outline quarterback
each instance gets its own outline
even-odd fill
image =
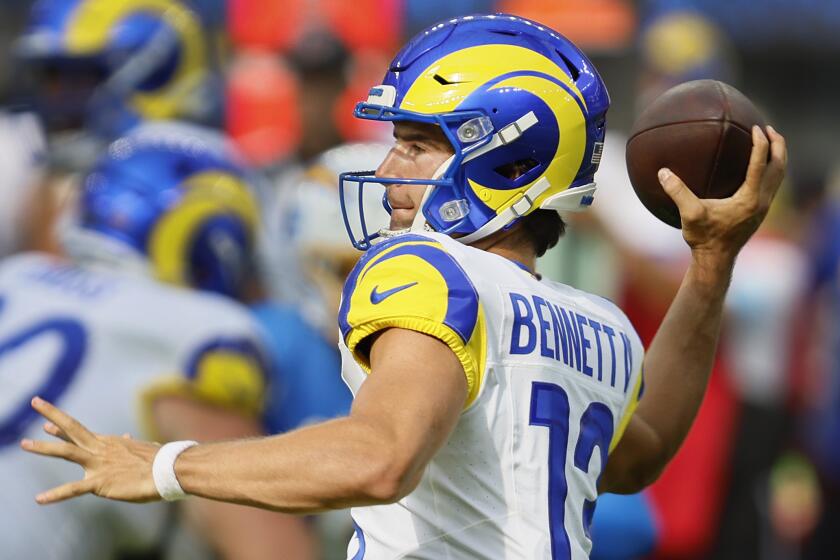
[[[369,232],[363,216],[344,215],[354,245],[367,251],[348,277],[339,314],[343,377],[356,396],[349,416],[275,437],[199,445],[186,441],[160,445],[95,434],[43,399],[33,399],[33,407],[47,418],[58,441],[22,441],[27,451],[71,460],[85,468],[84,478],[41,493],[36,501],[46,504],[89,493],[113,499],[139,502],[195,496],[297,513],[352,507],[357,530],[347,553],[353,559],[414,558],[483,559],[588,558],[591,545],[588,529],[599,492],[635,492],[653,480],[678,449],[702,399],[717,340],[723,299],[736,255],[763,218],[784,174],[785,140],[772,129],[753,129],[753,150],[746,181],[730,200],[699,200],[670,170],[660,170],[661,184],[678,205],[692,261],[663,325],[646,354],[624,314],[608,301],[562,285],[543,281],[534,273],[536,258],[557,242],[564,225],[557,212],[583,209],[592,204],[609,100],[605,86],[587,58],[567,39],[537,23],[507,15],[466,17],[439,24],[419,34],[395,57],[384,79],[356,109],[358,118],[394,121],[395,145],[375,172],[343,173],[343,192],[385,185],[390,228]]]

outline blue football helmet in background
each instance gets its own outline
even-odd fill
[[[208,48],[199,16],[180,0],[39,0],[33,6],[28,26],[16,45],[16,56],[31,76],[30,92],[35,108],[42,116],[48,129],[54,131],[83,128],[103,138],[112,139],[144,120],[183,118],[203,119],[203,114],[213,110],[209,95]]]
[[[411,231],[427,229],[458,236],[459,241],[469,244],[510,226],[537,209],[574,211],[584,209],[592,202],[595,188],[594,175],[600,161],[609,99],[606,86],[587,57],[569,40],[541,24],[516,16],[501,14],[460,17],[434,26],[418,34],[395,57],[381,85],[373,87],[366,102],[356,105],[355,117],[383,121],[407,121],[439,125],[455,152],[432,178],[377,178],[373,172],[350,172],[341,175],[342,203],[355,184],[360,191],[372,183],[429,185]],[[351,213],[345,210],[345,224],[355,247],[365,250],[378,239],[396,233],[387,231],[370,232],[360,216],[362,235],[354,234]]]
[[[259,213],[253,190],[253,180],[235,160],[234,154],[219,134],[197,126],[169,123],[155,123],[142,126],[127,136],[116,140],[83,181],[75,217],[62,236],[67,253],[81,261],[105,261],[116,267],[142,269],[161,281],[219,293],[241,299],[254,270]]]

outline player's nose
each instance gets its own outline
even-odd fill
[[[401,159],[395,150],[391,149],[375,171],[375,176],[381,178],[404,178]]]

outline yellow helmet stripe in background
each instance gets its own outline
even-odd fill
[[[94,55],[106,45],[114,28],[124,18],[144,11],[158,15],[179,35],[183,48],[178,66],[169,82],[162,88],[154,92],[136,93],[131,100],[134,109],[147,118],[160,119],[176,116],[183,101],[182,97],[195,85],[203,79],[206,62],[201,26],[195,14],[177,2],[170,0],[88,0],[81,3],[72,17],[65,40],[68,51],[80,55]]]
[[[187,191],[183,199],[163,216],[150,236],[148,254],[157,278],[163,281],[183,285],[188,281],[185,265],[188,261],[188,253],[195,235],[206,220],[221,213],[232,213],[238,215],[247,224],[253,236],[258,228],[259,213],[256,202],[245,184],[237,177],[221,172],[204,172],[194,175],[183,184]]]
[[[499,76],[514,73],[529,73],[510,77],[494,85],[492,89],[515,88],[530,92],[544,101],[554,114],[559,131],[559,140],[556,153],[543,175],[553,187],[537,199],[534,208],[538,208],[545,198],[555,195],[572,182],[578,171],[585,152],[586,138],[585,99],[565,69],[537,52],[515,45],[494,44],[471,47],[457,51],[443,57],[428,67],[409,88],[400,104],[400,108],[426,114],[453,112],[469,95]],[[517,190],[497,189],[468,180],[469,184],[479,198],[490,208],[499,213],[511,207],[537,180]],[[444,86],[433,78],[438,74],[450,82],[460,82]],[[449,88],[441,95],[443,87]]]

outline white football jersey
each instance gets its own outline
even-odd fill
[[[77,465],[27,454],[18,448],[21,437],[52,439],[41,432],[42,421],[28,404],[34,394],[45,397],[74,415],[93,430],[102,433],[144,435],[142,423],[152,398],[164,394],[188,394],[217,404],[257,411],[263,398],[265,366],[258,333],[247,312],[233,302],[217,296],[160,284],[151,279],[80,267],[42,254],[23,254],[0,263],[0,478],[3,482],[3,498],[0,502],[0,558],[77,559],[111,558],[115,549],[153,546],[167,528],[166,505],[152,504],[141,507],[103,500],[89,496],[50,506],[38,506],[33,499],[38,492],[81,477]]]
[[[586,559],[591,548],[588,530],[597,496],[597,484],[609,453],[623,433],[642,388],[643,346],[625,315],[609,301],[557,283],[538,280],[518,264],[497,255],[466,246],[446,236],[426,233],[400,236],[368,251],[348,278],[339,317],[342,332],[343,378],[355,394],[369,371],[366,336],[392,326],[426,333],[447,343],[463,364],[469,387],[467,406],[449,439],[427,467],[417,489],[396,504],[352,509],[356,532],[348,550],[349,558],[371,560],[402,558],[438,560]]]

